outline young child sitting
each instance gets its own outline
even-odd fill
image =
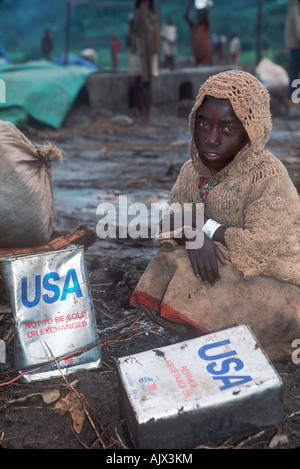
[[[300,205],[299,196],[283,164],[265,148],[272,128],[268,91],[253,75],[242,71],[233,70],[211,76],[201,87],[190,115],[190,158],[183,166],[169,197],[168,206],[157,241],[161,248],[150,263],[132,295],[131,304],[147,313],[155,320],[178,332],[186,332],[191,326],[199,335],[247,323],[271,359],[282,358],[293,353],[293,341],[300,338]],[[193,209],[188,226],[185,220],[184,206],[187,202]],[[164,232],[164,221],[168,217],[170,229]],[[171,213],[175,203],[178,211]]]

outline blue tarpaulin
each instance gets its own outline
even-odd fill
[[[54,128],[59,128],[71,107],[79,92],[84,85],[87,78],[94,70],[81,65],[69,65],[63,66],[46,61],[34,61],[21,64],[0,64],[0,78],[5,86],[5,103],[0,95],[0,119],[10,121],[20,128],[27,123],[29,117]],[[0,92],[3,95],[3,85]]]

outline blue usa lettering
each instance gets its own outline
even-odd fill
[[[45,275],[42,282],[41,275],[35,275],[35,291],[34,298],[28,299],[28,281],[27,277],[22,278],[21,283],[21,293],[23,305],[28,308],[33,308],[40,302],[41,298],[47,304],[51,304],[59,300],[64,301],[69,293],[75,293],[78,298],[83,296],[79,283],[75,269],[69,269],[66,275],[62,292],[60,291],[60,287],[54,283],[60,280],[59,275],[55,272],[50,272]],[[42,294],[42,287],[47,292],[51,292]]]
[[[238,385],[244,384],[252,380],[252,377],[248,375],[230,374],[228,376],[229,370],[231,374],[232,372],[230,369],[232,364],[232,366],[235,371],[240,371],[244,366],[242,360],[236,357],[232,358],[238,354],[234,349],[226,352],[220,353],[220,351],[213,350],[211,354],[211,349],[217,349],[222,346],[230,344],[230,339],[205,345],[198,350],[198,354],[201,359],[211,362],[206,366],[206,370],[212,375],[212,380],[221,380],[224,384],[218,388],[222,391]]]

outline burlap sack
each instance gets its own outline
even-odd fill
[[[56,160],[62,161],[62,154],[59,149],[49,144],[41,146],[34,146],[11,122],[0,121],[0,243],[0,247],[26,247],[37,246],[48,242],[51,236],[54,214],[54,203],[51,168],[51,161]]]

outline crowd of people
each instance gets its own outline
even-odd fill
[[[128,30],[128,39],[129,63],[135,78],[134,89],[135,101],[142,117],[148,119],[151,106],[151,78],[157,75],[161,51],[163,55],[161,65],[172,70],[175,66],[175,60],[177,48],[177,29],[170,15],[161,29],[159,13],[155,0],[136,0],[134,14],[130,19]],[[209,8],[196,9],[196,20],[191,18],[191,9],[194,4],[194,0],[189,0],[184,15],[185,19],[191,30],[190,43],[195,66],[210,65],[217,63],[224,63],[230,61],[234,66],[238,64],[241,46],[239,38],[235,35],[228,41],[224,34],[214,42],[210,38]]]
[[[178,38],[177,28],[171,16],[167,17],[165,22],[161,27],[161,21],[156,0],[135,0],[133,12],[130,16],[128,23],[125,46],[115,33],[111,34],[110,44],[112,69],[117,70],[119,66],[119,53],[125,49],[128,53],[128,65],[134,77],[134,97],[135,103],[143,119],[148,120],[152,101],[151,84],[152,78],[157,76],[159,67],[167,68],[171,70],[175,68]],[[240,64],[241,40],[235,33],[229,38],[224,34],[219,36],[211,34],[209,17],[210,9],[210,2],[201,2],[207,6],[195,9],[195,0],[188,0],[183,16],[190,30],[190,43],[191,53],[195,66],[209,66],[219,64],[231,64],[235,66]],[[293,84],[300,74],[300,0],[289,0],[285,32],[285,46],[290,55],[289,75],[290,79],[290,92],[293,92]],[[45,30],[41,41],[42,55],[44,59],[51,61],[54,47],[51,31]],[[191,13],[194,8],[195,19]]]
[[[194,4],[194,0],[189,0],[184,13],[184,18],[190,29],[190,40],[191,52],[196,66],[203,65],[210,65],[218,63],[231,63],[237,65],[239,61],[239,57],[241,50],[241,42],[236,33],[228,39],[225,34],[218,36],[210,34],[209,12],[209,8],[196,9],[196,18],[192,17],[191,11]],[[160,62],[162,67],[173,69],[175,65],[175,61],[177,50],[178,35],[177,26],[174,24],[172,16],[168,16],[160,29],[161,49],[157,52],[162,54]],[[153,1],[145,0],[136,2],[135,7],[136,11],[144,7],[141,5],[148,5],[149,11],[157,11],[157,7]],[[134,15],[130,18],[129,27],[129,32],[133,24]],[[156,21],[160,21],[157,15]],[[159,25],[156,31],[159,32]]]

